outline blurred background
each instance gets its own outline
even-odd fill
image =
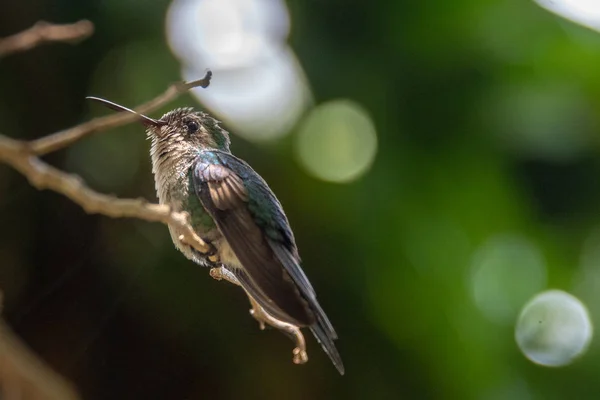
[[[164,225],[86,214],[70,201],[52,192],[38,192],[13,170],[0,165],[0,287],[4,294],[4,317],[31,348],[79,389],[84,399],[560,399],[597,399],[600,395],[600,343],[593,340],[593,323],[600,315],[600,32],[600,7],[593,1],[428,1],[166,0],[148,1],[1,0],[0,38],[24,30],[40,19],[65,24],[84,18],[95,23],[95,35],[78,45],[50,44],[0,60],[0,132],[19,139],[33,139],[111,112],[83,99],[88,95],[101,96],[131,107],[155,97],[174,81],[200,78],[208,67],[215,73],[210,87],[185,95],[162,110],[190,105],[215,114],[232,133],[232,152],[250,163],[266,179],[283,204],[296,235],[306,271],[339,335],[338,347],[346,364],[346,376],[340,377],[314,340],[309,338],[309,364],[300,367],[291,363],[292,342],[275,330],[259,331],[242,290],[213,279],[175,250]],[[51,164],[82,176],[96,191],[156,201],[145,135],[141,126],[129,125],[84,140],[47,158]]]

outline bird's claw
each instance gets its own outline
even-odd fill
[[[214,267],[216,268],[211,268],[209,273],[212,278],[216,280],[225,280],[235,285],[240,285],[239,281],[237,279],[231,272],[226,269],[222,267]]]
[[[220,263],[220,259],[218,254],[218,250],[216,248],[212,243],[205,241],[208,245],[209,246],[209,250],[206,254],[207,259],[213,263],[216,264]]]
[[[220,261],[217,248],[209,241],[205,239],[202,239],[208,248],[207,252],[201,252],[196,249],[188,243],[185,239],[184,235],[180,235],[178,238],[181,243],[190,247],[191,251],[200,259],[204,258],[210,262],[214,266],[219,265]]]
[[[213,279],[221,281],[223,278],[220,272],[220,268],[211,268],[209,272],[210,275]]]

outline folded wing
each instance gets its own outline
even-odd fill
[[[292,232],[279,202],[262,178],[248,165],[231,154],[218,151],[203,151],[192,170],[194,190],[205,208],[212,216],[221,232],[243,266],[243,270],[232,271],[243,286],[268,313],[278,319],[299,326],[309,326],[340,372],[344,372],[342,362],[333,342],[337,337],[334,329],[318,302],[313,288],[300,266],[300,261]]]

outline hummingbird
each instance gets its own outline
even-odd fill
[[[206,113],[189,108],[179,108],[166,113],[159,119],[154,119],[107,100],[94,97],[87,97],[112,109],[137,114],[151,142],[150,152],[156,191],[160,204],[168,205],[175,211],[184,211],[189,214],[191,227],[210,247],[210,253],[203,254],[178,239],[181,234],[175,227],[169,226],[171,237],[177,249],[193,262],[206,267],[215,267],[214,259],[235,277],[244,290],[272,317],[298,327],[308,327],[341,375],[345,374],[343,363],[334,343],[337,338],[336,331],[317,300],[315,291],[304,272],[292,229],[279,201],[264,179],[247,163],[231,153],[229,133],[221,127],[220,122]]]

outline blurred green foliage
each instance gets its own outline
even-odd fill
[[[0,286],[6,294],[6,317],[23,339],[56,369],[77,384],[86,399],[399,399],[592,399],[600,396],[600,347],[593,341],[587,353],[568,367],[554,369],[534,365],[520,353],[513,336],[520,305],[544,288],[558,288],[577,295],[587,306],[593,321],[600,317],[599,242],[596,237],[600,215],[600,35],[552,15],[528,1],[288,1],[291,19],[290,43],[306,73],[317,104],[344,97],[364,106],[373,120],[379,141],[374,166],[358,180],[347,184],[330,184],[309,176],[293,155],[297,128],[276,142],[253,144],[233,135],[232,151],[249,162],[267,180],[284,205],[298,241],[306,270],[339,334],[339,346],[348,373],[341,378],[311,338],[308,365],[291,364],[291,342],[275,331],[260,332],[247,311],[249,307],[241,290],[213,280],[174,249],[166,229],[160,225],[88,215],[57,194],[36,192],[15,172],[0,166]],[[48,45],[0,61],[0,133],[19,138],[35,138],[107,112],[83,101],[85,95],[103,96],[130,106],[150,99],[180,77],[180,68],[165,42],[164,21],[168,1],[4,0],[0,5],[0,37],[18,32],[40,19],[66,23],[85,17],[96,23],[96,35],[77,46]],[[48,159],[55,165],[81,175],[98,191],[156,199],[142,127],[132,125],[88,139]],[[493,291],[476,286],[480,250],[502,237],[525,243],[525,254],[500,252],[498,265],[517,272],[492,276]],[[476,293],[490,294],[485,301],[505,311],[500,320],[478,303]],[[519,274],[533,256],[543,272]],[[197,105],[189,95],[168,106]]]

